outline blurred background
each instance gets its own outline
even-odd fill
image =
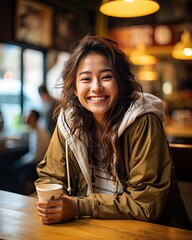
[[[82,1],[74,0],[16,0],[9,0],[0,2],[0,16],[1,14],[0,29],[0,108],[4,121],[4,131],[14,132],[23,131],[20,116],[22,112],[33,107],[41,111],[41,102],[36,88],[42,83],[46,83],[49,91],[54,97],[59,98],[59,91],[54,88],[55,84],[59,82],[60,75],[64,61],[68,58],[69,51],[72,43],[80,38],[87,33],[91,33],[112,38],[118,42],[120,47],[126,52],[132,63],[132,70],[143,86],[144,91],[150,92],[160,97],[164,100],[167,115],[177,121],[184,122],[190,125],[191,121],[192,101],[192,57],[186,60],[173,58],[172,53],[174,45],[181,40],[182,37],[186,31],[191,39],[192,27],[192,0],[159,0],[160,9],[156,12],[145,16],[135,17],[113,17],[102,14],[99,10],[101,1],[97,0],[86,0]],[[142,60],[141,55],[150,55],[152,62],[148,59]]]
[[[184,144],[188,146],[177,162],[179,169],[184,171],[177,174],[182,181],[191,181],[192,161],[191,157],[192,131],[192,13],[192,0],[158,0],[160,8],[156,12],[143,16],[115,17],[101,13],[100,8],[102,1],[98,0],[8,0],[0,2],[0,128],[0,167],[5,174],[11,163],[27,151],[28,130],[22,119],[23,113],[31,109],[43,112],[43,105],[37,88],[42,84],[46,85],[51,96],[56,99],[60,99],[60,90],[54,87],[61,82],[60,76],[64,63],[68,58],[72,43],[78,40],[87,33],[97,34],[102,36],[109,37],[116,41],[131,61],[133,72],[142,85],[144,90],[158,96],[163,100],[166,112],[165,131],[170,144]],[[191,194],[187,203],[192,210]],[[181,46],[185,45],[186,54],[180,51]],[[0,187],[5,187],[1,176]],[[191,191],[191,185],[185,192]],[[187,161],[185,165],[183,160]]]

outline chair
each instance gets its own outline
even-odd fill
[[[192,144],[185,144],[173,143],[169,143],[170,148],[172,156],[173,161],[174,163],[177,180],[180,181],[192,182]]]
[[[192,144],[169,143],[170,148],[174,165],[176,175],[181,195],[190,218],[192,224]]]

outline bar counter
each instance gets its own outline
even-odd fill
[[[13,240],[48,240],[46,239],[54,240],[58,239],[72,240],[78,239],[79,240],[91,239],[100,240],[108,239],[113,240],[121,239],[132,240],[153,240],[192,240],[192,231],[170,227],[149,223],[132,220],[115,220],[93,219],[78,219],[58,224],[48,225],[43,225],[40,221],[36,209],[36,204],[37,198],[26,196],[4,191],[0,191],[0,239]]]
[[[173,121],[175,120],[168,119],[168,120],[164,122],[166,123],[164,125],[165,131],[168,136],[176,137],[187,138],[192,138],[192,122],[182,123],[177,122],[179,121]]]

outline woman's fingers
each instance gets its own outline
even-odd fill
[[[55,223],[71,219],[75,217],[76,215],[77,210],[76,209],[76,201],[74,198],[64,195],[59,199],[57,200],[53,200],[42,202],[37,201],[37,206],[38,214],[42,223],[47,224]]]

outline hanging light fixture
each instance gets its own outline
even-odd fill
[[[153,56],[147,53],[146,46],[143,44],[139,44],[136,49],[132,51],[129,57],[130,61],[135,65],[153,65],[157,63],[157,61],[156,57]]]
[[[181,37],[181,41],[177,42],[173,48],[172,53],[172,57],[176,59],[183,60],[192,60],[192,42],[191,35],[189,31],[185,30],[182,34]]]
[[[156,0],[102,0],[100,8],[100,11],[104,14],[113,17],[120,17],[124,18],[131,17],[138,17],[148,15],[153,13],[159,10],[160,7]]]
[[[153,81],[158,80],[159,76],[157,72],[154,70],[152,66],[142,66],[136,75],[138,80],[143,81]]]

